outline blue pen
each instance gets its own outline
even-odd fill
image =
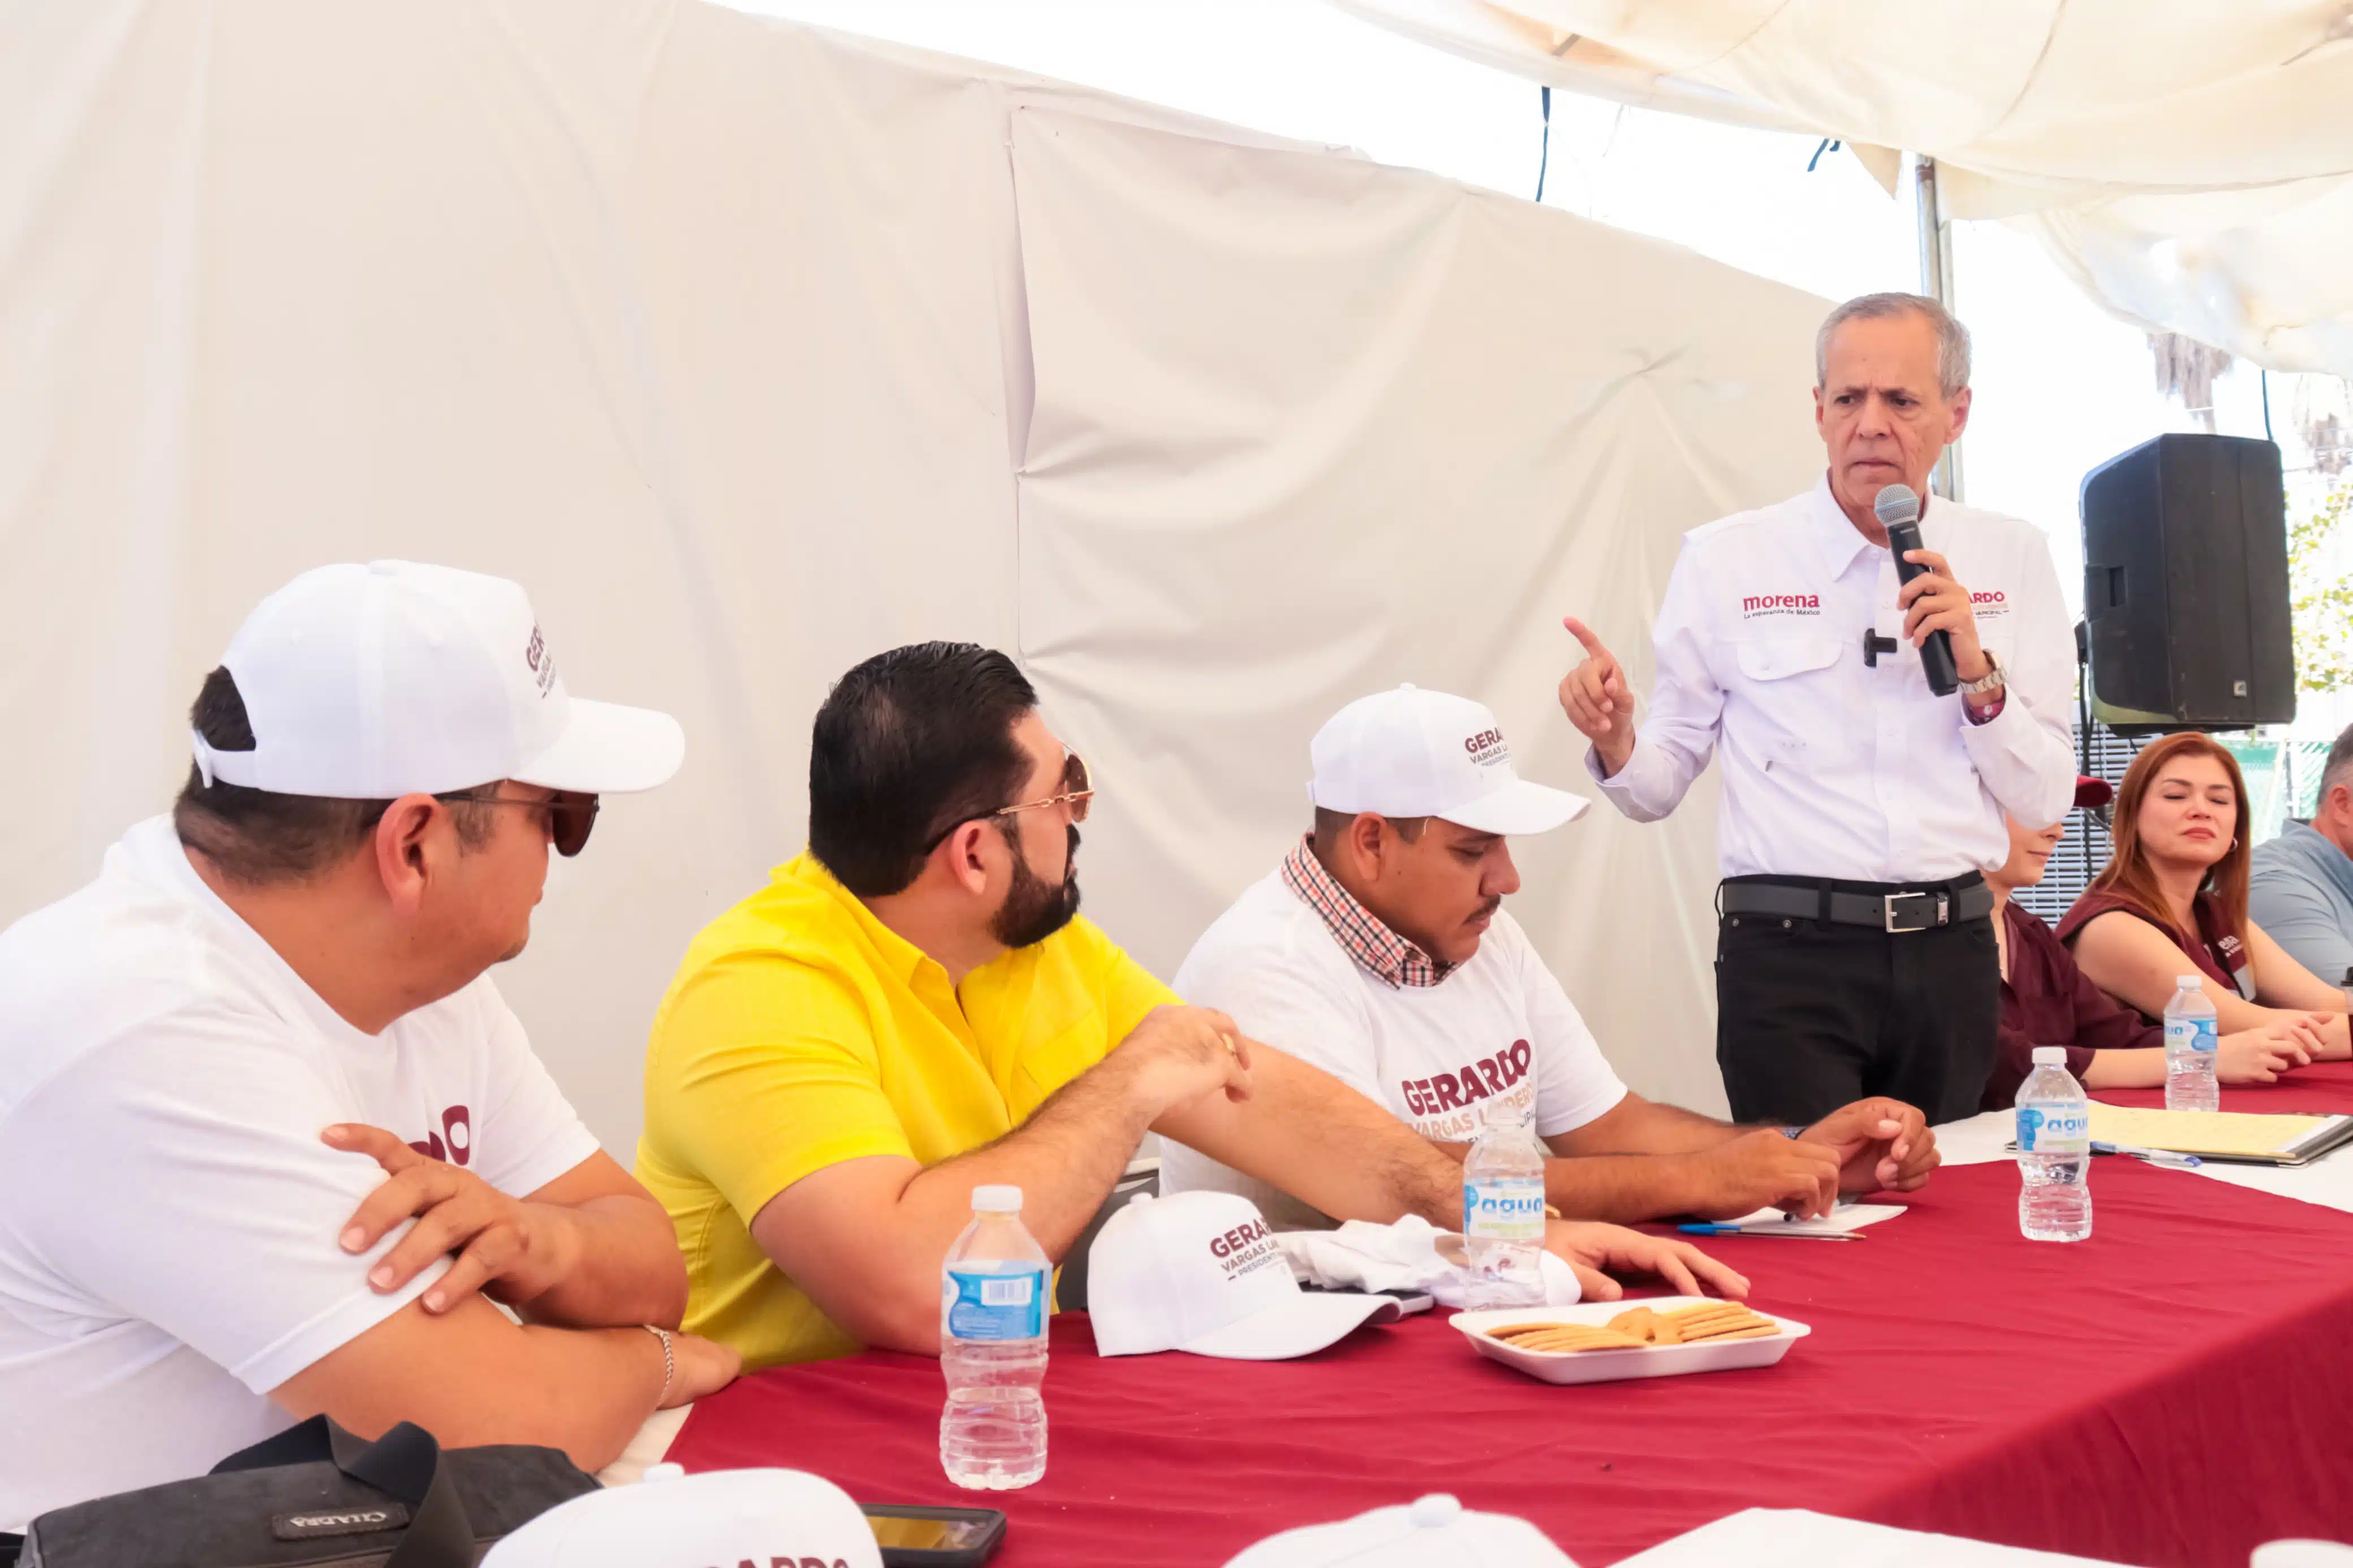
[[[1860,1241],[1868,1238],[1860,1232],[1827,1232],[1788,1229],[1777,1225],[1751,1226],[1720,1223],[1693,1223],[1680,1225],[1676,1227],[1681,1233],[1698,1236],[1744,1236],[1778,1237],[1792,1239],[1812,1239],[1834,1241]]]
[[[2158,1166],[2184,1169],[2199,1169],[2203,1163],[2199,1156],[2172,1152],[2105,1142],[2094,1141],[2090,1145],[2096,1153],[2131,1156]]]

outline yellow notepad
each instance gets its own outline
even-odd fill
[[[2094,1100],[2090,1105],[2090,1136],[2093,1141],[2214,1157],[2263,1160],[2282,1159],[2333,1120],[2326,1116],[2181,1111],[2116,1107]]]

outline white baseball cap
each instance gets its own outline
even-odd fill
[[[1198,1190],[1156,1198],[1145,1194],[1128,1202],[1102,1226],[1088,1252],[1087,1306],[1099,1354],[1113,1356],[1176,1350],[1226,1359],[1281,1361],[1327,1348],[1364,1323],[1395,1321],[1402,1311],[1397,1300],[1382,1295],[1302,1291],[1278,1240],[1253,1203],[1235,1194]]]
[[[1498,723],[1489,708],[1465,699],[1407,685],[1349,703],[1323,726],[1311,743],[1311,800],[1319,808],[1350,814],[1370,813],[1396,818],[1434,817],[1481,832],[1519,836],[1546,832],[1581,816],[1591,802],[1577,795],[1525,781],[1516,774]]]
[[[674,1463],[649,1466],[642,1483],[602,1489],[569,1500],[530,1521],[493,1545],[480,1568],[697,1568],[709,1563],[817,1563],[826,1568],[881,1568],[881,1553],[872,1529],[857,1504],[836,1485],[815,1475],[774,1468],[714,1471],[688,1476]]]
[[[1378,1509],[1344,1521],[1289,1531],[1259,1542],[1229,1560],[1225,1568],[1577,1568],[1574,1562],[1530,1522],[1510,1516],[1465,1510],[1451,1494],[1430,1494],[1409,1505]]]
[[[384,561],[324,566],[303,574],[264,600],[243,623],[221,661],[234,679],[257,742],[251,751],[219,750],[195,735],[195,757],[203,778],[276,793],[354,800],[446,793],[509,779],[559,790],[603,794],[647,790],[670,778],[683,759],[683,731],[669,714],[573,698],[567,693],[522,587],[506,579],[433,565]]]

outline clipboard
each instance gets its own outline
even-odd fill
[[[2181,1111],[2119,1107],[2094,1100],[2090,1103],[2090,1137],[2094,1141],[2196,1155],[2202,1161],[2294,1168],[2309,1164],[2353,1141],[2353,1115],[2291,1115]]]

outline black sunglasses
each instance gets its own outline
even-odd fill
[[[547,809],[551,837],[557,853],[566,858],[577,857],[587,842],[599,809],[599,797],[592,794],[558,791],[546,800],[518,799],[469,792],[459,792],[435,796],[445,803],[460,801],[480,805],[542,808]]]

